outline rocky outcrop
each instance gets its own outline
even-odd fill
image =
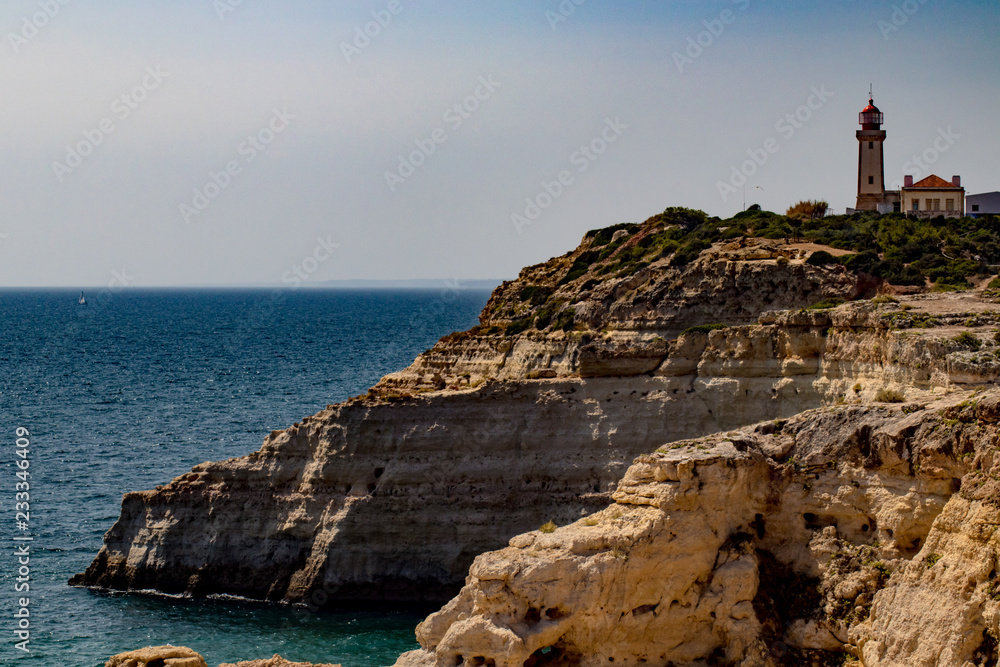
[[[202,656],[191,649],[186,647],[169,646],[149,647],[116,655],[107,661],[105,667],[207,667],[206,663]],[[278,655],[274,655],[271,659],[247,661],[234,664],[222,664],[218,667],[341,667],[340,665],[324,664],[317,664],[287,661]]]
[[[505,549],[477,557],[461,594],[417,627],[421,650],[402,655],[397,665],[553,665],[722,664],[742,666],[840,664],[846,653],[869,665],[948,666],[995,665],[1000,605],[997,565],[1000,492],[1000,389],[984,393],[890,405],[829,407],[704,438],[673,443],[637,460],[619,485],[612,506],[570,524],[515,536]]]
[[[225,663],[218,667],[341,667],[340,665],[324,664],[317,664],[288,661],[275,654],[272,658],[264,660],[245,661],[233,664]]]
[[[844,301],[875,293],[871,282],[838,266],[815,266],[805,263],[805,254],[776,242],[753,239],[715,244],[688,265],[674,266],[669,256],[622,275],[600,272],[619,255],[655,236],[663,225],[653,224],[639,230],[602,262],[592,257],[609,245],[599,245],[598,237],[587,237],[575,252],[523,270],[518,279],[501,284],[483,310],[479,327],[447,336],[403,371],[386,376],[371,390],[373,395],[390,396],[430,390],[469,388],[490,379],[513,380],[552,377],[632,376],[652,372],[666,356],[666,343],[692,327],[708,325],[739,325],[756,323],[762,311],[801,308],[829,299]],[[573,271],[589,258],[586,272]]]
[[[208,667],[201,655],[189,648],[168,646],[148,647],[134,651],[119,654],[112,657],[105,663],[105,667]]]

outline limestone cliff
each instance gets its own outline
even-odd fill
[[[475,556],[551,519],[563,525],[608,505],[616,485],[634,458],[678,439],[696,437],[766,419],[784,418],[825,403],[871,399],[884,390],[913,396],[994,382],[1000,369],[994,356],[974,352],[948,325],[960,325],[967,335],[982,334],[996,320],[990,302],[970,297],[968,303],[913,299],[907,304],[859,302],[825,310],[800,310],[826,298],[849,299],[871,294],[871,283],[839,266],[807,263],[808,248],[745,238],[687,250],[670,245],[686,214],[673,213],[640,225],[589,234],[576,251],[529,269],[496,291],[474,330],[448,336],[404,371],[386,377],[366,395],[331,407],[267,438],[260,450],[240,459],[205,464],[155,490],[125,494],[120,515],[91,566],[71,583],[125,590],[154,590],[195,595],[223,593],[321,606],[332,601],[449,599],[459,588]]]
[[[611,492],[633,459],[671,441],[729,429],[763,418],[785,418],[820,404],[868,399],[888,390],[915,396],[993,382],[1000,371],[998,358],[956,340],[952,329],[897,329],[899,313],[865,302],[826,311],[765,313],[761,324],[687,333],[672,341],[655,341],[646,350],[658,350],[657,365],[645,374],[488,381],[473,389],[424,392],[398,399],[372,397],[335,406],[267,439],[262,449],[245,458],[196,466],[192,472],[156,490],[126,494],[120,519],[105,537],[105,546],[86,573],[73,582],[124,589],[150,589],[198,595],[223,592],[265,599],[322,604],[329,599],[445,599],[457,590],[474,556],[550,519],[564,524],[609,504]],[[969,324],[992,322],[992,313],[973,319]]]
[[[840,664],[847,653],[869,665],[946,666],[995,665],[1000,608],[998,569],[1000,508],[1000,390],[894,404],[829,407],[704,438],[673,443],[637,460],[617,488],[614,505],[563,527],[551,526],[514,537],[507,548],[476,558],[462,593],[417,628],[422,649],[402,656],[397,665],[638,665],[783,665]]]

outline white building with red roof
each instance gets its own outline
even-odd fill
[[[909,215],[920,217],[962,217],[965,213],[965,189],[961,185],[961,176],[953,176],[951,183],[933,174],[915,183],[912,176],[908,175],[904,177],[904,185],[901,191],[902,210]]]

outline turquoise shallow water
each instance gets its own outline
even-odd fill
[[[229,600],[196,600],[102,593],[66,586],[69,576],[86,568],[118,514],[122,493],[161,485],[199,462],[241,456],[258,449],[265,435],[366,389],[386,373],[403,367],[444,334],[473,326],[489,292],[443,287],[416,291],[137,291],[91,294],[87,307],[76,304],[77,291],[0,291],[0,619],[0,664],[97,666],[116,653],[152,644],[183,644],[202,652],[209,664],[281,654],[288,659],[342,663],[347,667],[387,666],[401,652],[416,647],[412,629],[430,609],[386,609],[313,613],[302,609]],[[30,655],[16,649],[17,569],[14,536],[30,536]],[[29,430],[30,518],[26,531],[18,530],[16,519],[17,427]]]

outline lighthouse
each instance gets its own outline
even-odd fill
[[[883,115],[870,97],[868,105],[859,114],[860,129],[856,134],[859,144],[858,187],[856,209],[876,211],[886,203],[884,174],[883,145],[887,133],[881,129],[883,122]]]

